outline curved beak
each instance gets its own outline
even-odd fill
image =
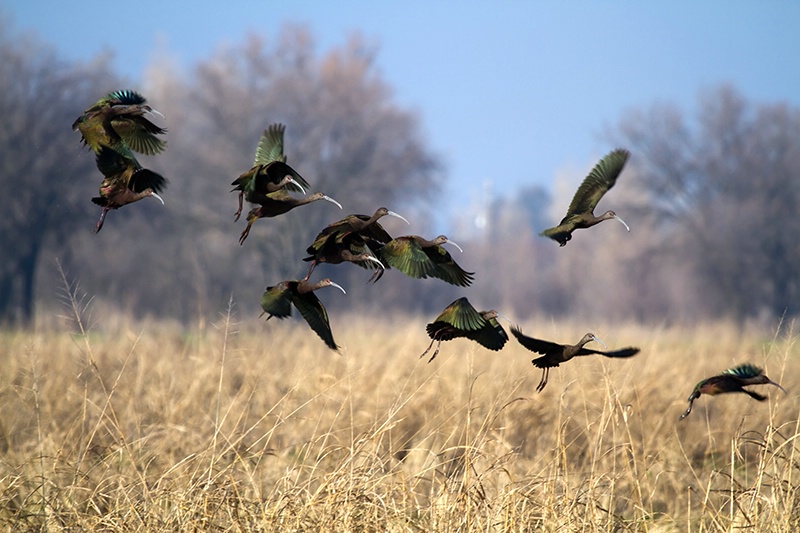
[[[346,294],[346,292],[344,288],[336,283],[332,281],[331,280],[330,285],[339,289],[345,294]]]
[[[767,382],[777,387],[785,393],[783,394],[788,394],[788,392],[779,384],[767,378]]]
[[[328,195],[323,195],[322,198],[323,199],[332,203],[336,205],[341,209],[343,209],[342,205],[338,202],[332,198],[327,196]]]
[[[153,192],[152,194],[151,192],[151,196],[156,198],[163,204],[161,205],[165,205],[165,204],[162,198],[157,193]]]
[[[399,214],[392,211],[388,211],[387,214],[387,215],[395,217],[400,219],[404,221],[409,225],[410,225],[409,221],[406,218]]]
[[[289,176],[288,182],[293,184],[295,186],[300,189],[300,190],[305,196],[307,193],[300,183],[299,183],[294,179],[290,177]]]
[[[381,261],[374,257],[368,255],[367,260],[370,261],[374,262],[378,264],[380,269],[385,270],[385,267]]]
[[[605,343],[599,338],[593,335],[593,340],[594,340],[600,343],[603,347],[607,349],[607,347]]]
[[[630,232],[630,228],[629,227],[619,216],[615,215],[614,216],[613,218],[618,221],[623,225],[624,225],[628,232]]]
[[[156,109],[150,108],[148,112],[159,116],[163,119],[165,119],[164,115]]]
[[[497,317],[502,318],[507,321],[510,325],[515,327],[518,329],[520,329],[512,322],[510,318],[509,318],[503,314],[496,311]]]
[[[463,251],[461,247],[456,243],[453,241],[449,239],[447,239],[445,243],[450,244],[457,248],[462,254],[463,252]]]

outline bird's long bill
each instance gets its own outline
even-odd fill
[[[165,116],[159,111],[155,109],[151,108],[150,108],[148,112],[159,116],[163,119],[165,119]]]
[[[342,205],[338,202],[332,198],[327,196],[328,195],[323,195],[322,198],[323,199],[332,203],[336,205],[341,209],[343,209]]]
[[[401,215],[397,213],[392,211],[388,211],[387,214],[387,215],[395,217],[400,219],[404,221],[409,225],[410,225],[410,223],[406,218]]]
[[[689,405],[687,409],[679,418],[679,420],[683,420],[686,417],[691,413],[693,400],[689,400]]]
[[[630,232],[630,228],[629,227],[625,222],[625,221],[618,216],[616,215],[615,214],[613,218],[618,221],[623,225],[625,226],[628,232]]]
[[[346,294],[346,292],[344,288],[336,283],[332,281],[331,280],[330,285],[339,289],[345,294]]]
[[[497,312],[497,316],[502,318],[506,320],[510,325],[514,326],[514,324],[511,319],[504,315],[504,314]],[[518,327],[517,329],[519,329]]]
[[[453,245],[455,247],[462,253],[463,253],[463,251],[461,247],[456,243],[453,241],[449,239],[447,239],[446,243],[449,244]]]
[[[788,394],[788,393],[781,385],[776,382],[772,381],[767,378],[768,382],[769,383],[774,385],[784,392],[784,394]]]
[[[375,262],[381,270],[385,270],[385,267],[382,262],[378,259],[374,257],[368,256],[367,259],[369,261]]]
[[[301,191],[305,196],[307,193],[300,183],[299,183],[295,180],[292,178],[290,176],[288,181],[292,183],[301,190]]]
[[[598,337],[593,335],[593,340],[594,340],[600,343],[603,347],[607,349],[607,347],[605,343],[599,338]]]
[[[161,205],[165,205],[164,201],[159,195],[155,193],[151,193],[151,196],[156,198],[163,204]]]

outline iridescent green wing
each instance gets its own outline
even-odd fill
[[[139,92],[127,89],[125,90],[119,90],[108,94],[99,100],[96,105],[98,106],[107,105],[141,105],[146,104],[146,100]]]
[[[404,236],[393,239],[381,247],[379,253],[379,258],[386,264],[399,270],[405,274],[413,278],[422,279],[431,276],[435,276],[436,266],[426,252],[414,238],[409,236]]]
[[[274,316],[281,319],[291,316],[291,304],[292,300],[286,282],[282,282],[274,286],[268,287],[263,294],[261,302],[261,307],[270,317]]]
[[[462,269],[455,261],[447,250],[442,245],[438,245],[422,249],[434,266],[431,276],[442,280],[453,285],[465,287],[470,285],[474,279],[474,272],[468,272]]]
[[[616,149],[601,159],[581,184],[573,198],[564,221],[573,215],[592,212],[602,197],[615,183],[630,155],[628,151],[623,149]]]
[[[281,124],[271,124],[263,133],[258,144],[255,155],[254,166],[267,164],[276,161],[285,162],[286,160],[283,149],[283,142],[285,129],[285,125]]]
[[[436,319],[436,322],[444,322],[449,324],[460,330],[467,331],[476,331],[482,328],[487,323],[483,317],[470,303],[465,296],[456,300],[444,309]]]
[[[324,306],[313,292],[308,292],[304,294],[294,293],[292,296],[292,301],[311,328],[325,343],[331,349],[336,350],[339,348],[336,344],[333,338],[328,316]]]
[[[140,153],[148,155],[154,155],[163,151],[166,147],[166,142],[154,136],[166,133],[166,129],[161,128],[142,115],[125,116],[127,115],[121,115],[111,120],[112,126],[126,144],[133,150]]]
[[[724,375],[731,375],[736,377],[745,379],[750,378],[757,377],[763,373],[762,369],[754,365],[749,363],[745,363],[732,368],[726,370],[721,373]]]

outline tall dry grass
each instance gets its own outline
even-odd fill
[[[543,394],[533,392],[540,372],[529,364],[532,354],[512,340],[501,353],[490,352],[464,340],[448,342],[431,365],[417,358],[429,342],[423,328],[430,317],[395,317],[383,320],[352,316],[332,316],[335,338],[344,346],[341,355],[328,350],[300,319],[281,322],[241,318],[233,305],[214,325],[193,332],[155,322],[130,322],[112,316],[92,317],[74,289],[67,300],[71,323],[35,332],[2,332],[0,387],[0,523],[6,529],[137,531],[231,530],[236,531],[726,531],[795,531],[800,525],[800,455],[797,440],[800,430],[796,387],[800,374],[795,334],[787,325],[778,335],[739,330],[729,324],[704,324],[691,328],[590,324],[610,347],[640,345],[642,353],[629,361],[581,358],[554,370]],[[746,360],[765,366],[769,376],[787,386],[788,396],[769,386],[769,402],[759,403],[741,394],[698,399],[691,417],[678,422],[691,389],[699,379]],[[585,324],[541,321],[521,324],[526,333],[573,343],[588,329]]]

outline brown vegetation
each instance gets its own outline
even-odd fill
[[[487,531],[728,530],[745,526],[756,531],[790,531],[800,526],[799,417],[793,384],[799,380],[793,331],[774,335],[736,329],[729,324],[707,324],[693,328],[596,327],[609,345],[641,345],[642,353],[629,361],[581,360],[555,369],[548,390],[534,394],[538,372],[529,364],[530,353],[513,341],[497,354],[461,338],[451,342],[432,365],[416,357],[427,343],[423,317],[397,315],[390,324],[350,315],[333,317],[343,354],[332,353],[300,322],[275,324],[240,318],[231,310],[204,333],[156,323],[104,318],[94,330],[82,333],[83,319],[74,327],[43,327],[39,333],[4,333],[0,387],[0,522],[5,527],[123,530],[352,531]],[[768,403],[755,402],[743,395],[700,399],[691,418],[678,422],[693,384],[702,377],[743,361],[755,361],[789,389],[789,396],[770,390]],[[526,320],[525,330],[557,338],[574,338],[586,325]],[[88,315],[72,297],[73,315]]]

